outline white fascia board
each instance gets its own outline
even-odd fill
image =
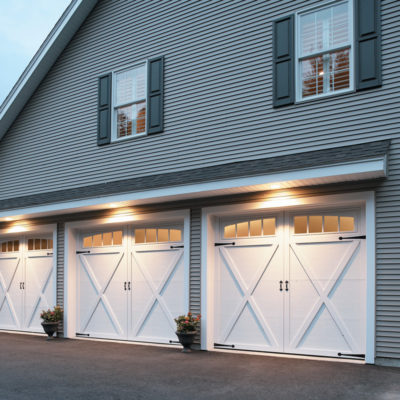
[[[0,212],[0,219],[11,217],[23,218],[72,213],[102,209],[107,208],[112,203],[122,206],[128,206],[178,200],[199,198],[219,195],[269,190],[273,189],[273,185],[277,183],[286,188],[320,184],[341,182],[386,177],[386,155],[382,157],[352,162],[298,170],[286,171],[277,173],[208,182],[155,189],[136,192],[124,193],[100,197],[51,204],[4,211]]]
[[[24,71],[4,101],[0,108],[0,141],[5,134],[52,66],[74,35],[96,4],[98,0],[73,0],[58,21]]]

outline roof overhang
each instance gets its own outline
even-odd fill
[[[126,207],[183,200],[204,198],[208,197],[293,188],[305,186],[311,186],[344,182],[350,182],[383,178],[387,176],[386,165],[386,155],[362,160],[303,169],[296,169],[268,174],[213,181],[155,189],[116,194],[100,197],[56,203],[17,209],[11,209],[0,212],[0,221],[6,221],[82,212],[113,208]]]
[[[96,4],[98,0],[72,0],[70,4],[60,18],[41,46],[28,65],[0,107],[0,141],[3,137],[47,73]]]

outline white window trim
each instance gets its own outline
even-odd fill
[[[336,96],[345,93],[354,92],[354,70],[355,66],[354,53],[355,39],[354,28],[353,5],[353,0],[344,0],[342,1],[330,1],[308,8],[299,11],[295,13],[295,83],[296,103],[300,103],[322,98]],[[308,13],[314,12],[333,5],[343,4],[341,3],[348,3],[349,22],[350,20],[349,31],[351,35],[350,42],[350,52],[349,56],[350,72],[349,76],[350,82],[350,87],[348,88],[335,91],[302,98],[302,94],[300,58],[300,25],[299,21],[301,16]],[[321,54],[322,52],[315,54]]]
[[[112,71],[112,89],[111,120],[111,142],[118,142],[137,138],[147,136],[148,101],[148,92],[147,88],[148,74],[148,61],[147,59],[142,62],[136,63],[132,65],[126,66]],[[117,88],[116,79],[116,75],[119,73],[137,68],[143,66],[144,66],[146,71],[145,80],[145,95],[144,99],[137,100],[133,102],[123,103],[116,105],[116,92]],[[129,105],[135,104],[145,100],[146,104],[145,132],[128,136],[117,138],[117,108],[122,107]]]

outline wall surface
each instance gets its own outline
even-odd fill
[[[396,0],[382,0],[382,58],[383,84],[381,88],[312,101],[276,109],[272,109],[272,20],[320,2],[316,0],[232,1],[172,1],[155,3],[150,1],[102,0],[96,7],[50,71],[0,144],[0,199],[4,199],[147,175],[326,148],[381,139],[392,139],[388,163],[389,177],[376,187],[377,303],[377,356],[400,359],[400,103],[400,62],[400,2]],[[99,147],[96,139],[97,113],[97,79],[99,75],[156,55],[165,55],[165,131],[161,134]],[[199,248],[199,204],[194,204],[192,212],[192,249]],[[191,282],[195,294],[190,302],[196,311],[199,306],[199,270],[192,270]],[[199,265],[199,254],[192,250],[191,265]]]

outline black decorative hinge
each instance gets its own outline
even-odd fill
[[[354,239],[366,239],[366,235],[362,235],[358,236],[344,237],[340,236],[339,239],[339,240]]]
[[[88,251],[76,251],[76,254],[90,254],[90,251],[86,250]]]
[[[171,249],[184,248],[184,245],[179,245],[175,246],[171,245],[170,247]]]
[[[87,337],[91,336],[89,335],[91,334],[80,333],[76,333],[76,336]]]
[[[235,348],[235,345],[231,344],[233,345],[224,344],[216,343],[214,343],[214,346],[217,347],[222,347]]]
[[[338,356],[341,357],[349,357],[360,358],[365,359],[365,354],[352,354],[340,353],[339,351]]]
[[[232,245],[235,245],[235,242],[230,242],[232,243],[215,243],[216,248],[218,246]]]

